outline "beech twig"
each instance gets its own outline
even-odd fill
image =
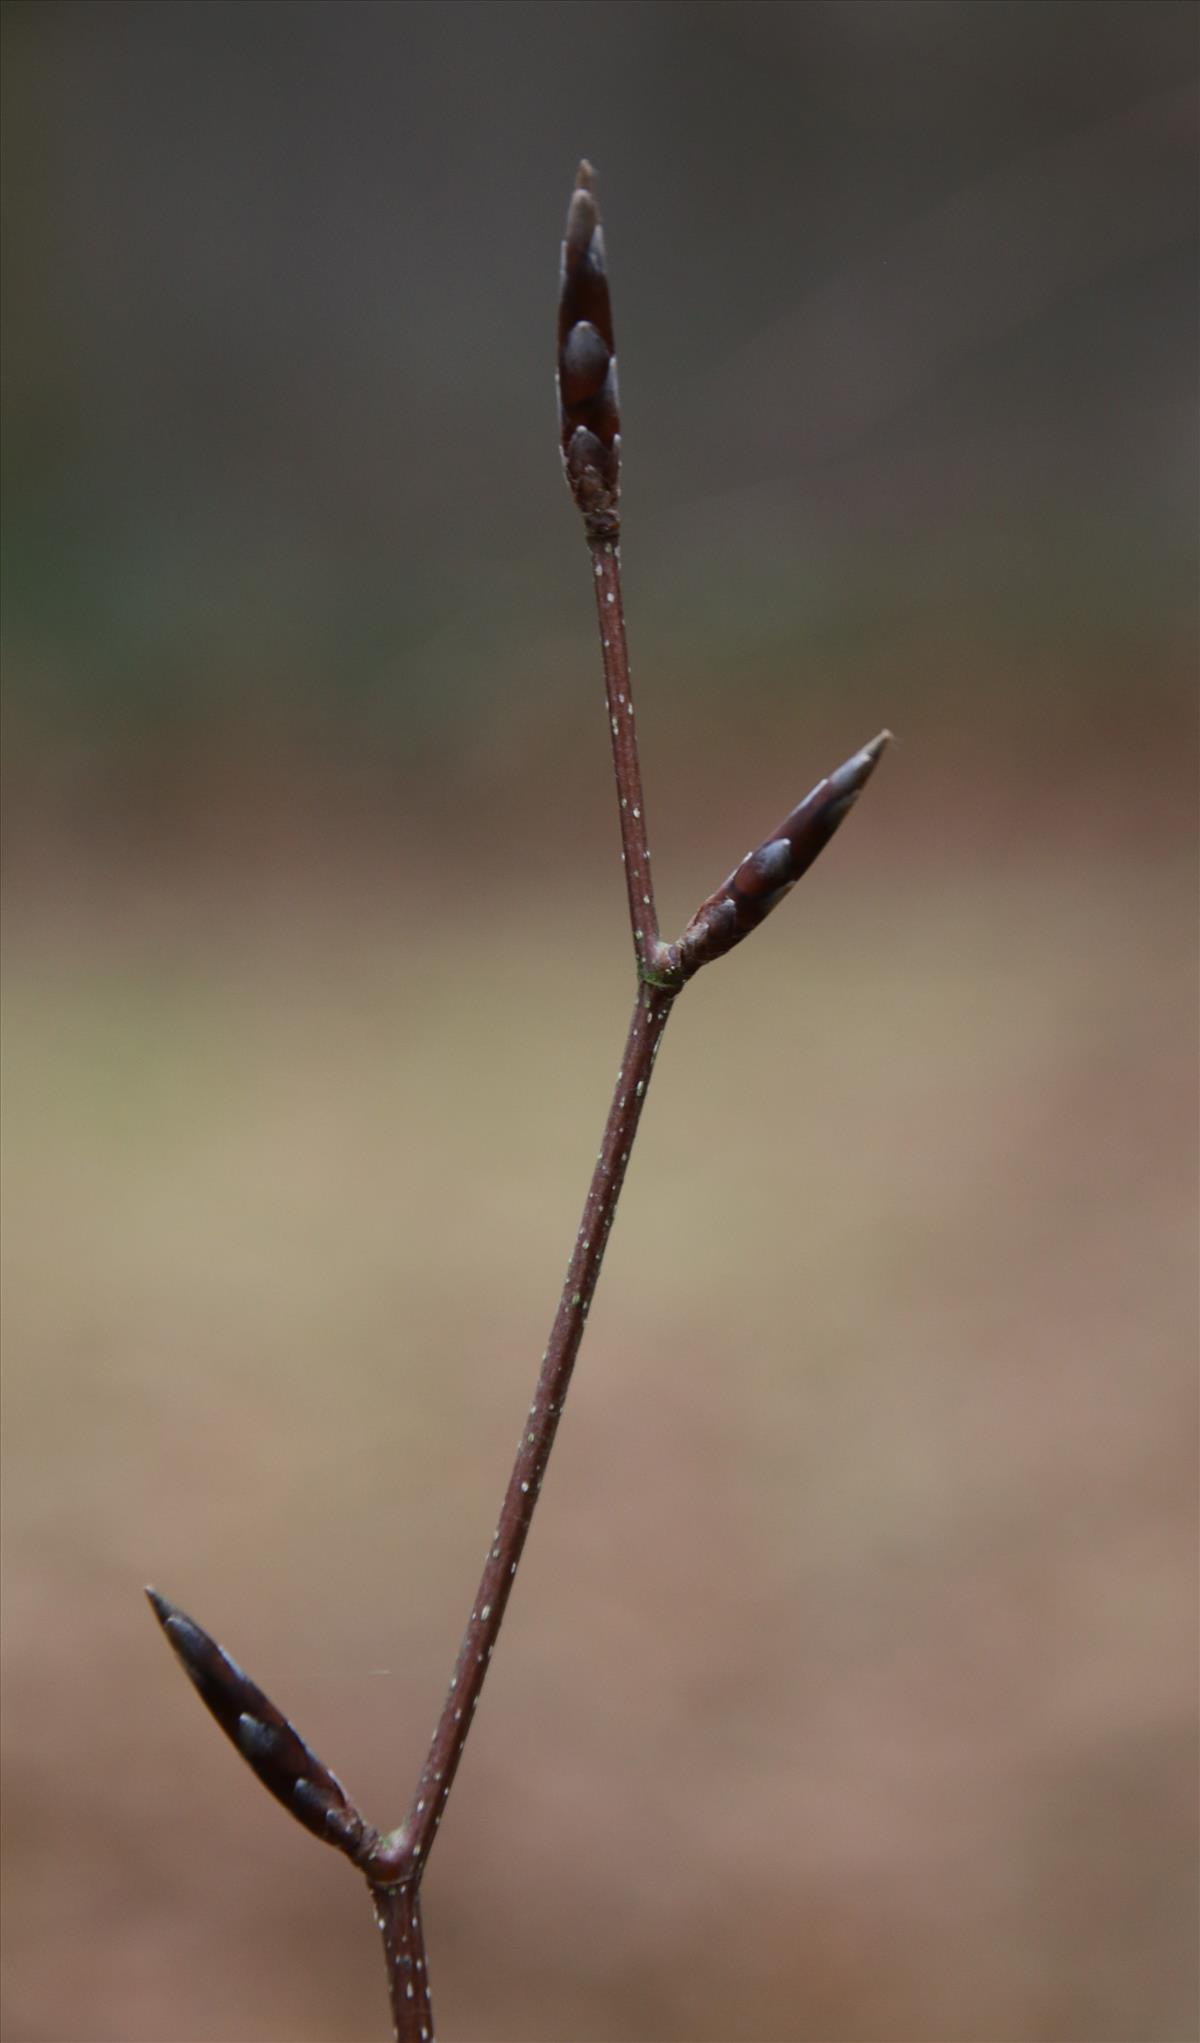
[[[884,731],[816,787],[698,909],[675,944],[661,941],[655,905],[620,583],[620,427],[615,347],[602,231],[591,168],[585,161],[578,171],[562,249],[558,339],[560,438],[566,480],[584,523],[592,564],[637,983],[633,1014],[602,1141],[513,1469],[438,1724],[406,1818],[384,1837],[365,1822],[343,1788],[269,1699],[206,1633],[154,1591],[147,1592],[170,1643],[211,1712],[266,1787],[307,1828],[348,1855],[369,1880],[384,1947],[397,2043],[432,2043],[432,2018],[420,1905],[421,1883],[470,1731],[546,1471],[662,1035],[679,990],[700,968],[734,947],[772,911],[830,841],[877,765],[890,736]]]

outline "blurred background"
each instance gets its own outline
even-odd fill
[[[902,738],[828,858],[756,939],[701,978],[673,1020],[536,1530],[426,1894],[431,1970],[445,2043],[1187,2043],[1196,2026],[1195,1284],[1196,16],[1187,4],[849,4],[18,5],[4,7],[6,2034],[16,2043],[366,2043],[388,2031],[381,1958],[359,1883],[285,1820],[202,1715],[140,1600],[151,1579],[242,1659],[381,1824],[402,1814],[456,1651],[583,1196],[625,1025],[631,977],[586,555],[559,473],[552,377],[558,236],[580,153],[598,165],[622,366],[627,597],[661,911],[671,931],[811,783],[887,722]]]

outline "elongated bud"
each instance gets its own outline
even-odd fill
[[[722,884],[695,912],[677,945],[679,963],[686,979],[703,965],[725,954],[761,923],[817,858],[851,809],[891,739],[891,732],[884,731],[827,778],[823,778],[762,845],[747,855]]]
[[[269,1792],[308,1830],[361,1864],[378,1838],[376,1831],[364,1821],[334,1774],[319,1760],[276,1706],[206,1632],[150,1587],[145,1593],[180,1663],[212,1715]]]
[[[561,259],[557,373],[562,456],[568,485],[592,540],[616,542],[619,537],[620,424],[614,341],[602,229],[594,191],[594,175],[590,163],[581,162],[568,212]]]

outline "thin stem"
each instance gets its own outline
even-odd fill
[[[610,1109],[563,1287],[502,1507],[439,1722],[406,1821],[374,1852],[369,1872],[376,1882],[414,1877],[428,1856],[463,1753],[535,1509],[584,1329],[656,1056],[675,995],[671,989],[642,984],[639,989]]]
[[[622,597],[619,542],[594,540],[590,545],[622,843],[630,922],[639,976],[655,980],[664,979],[664,948],[660,939],[648,843]]]
[[[388,1885],[371,1883],[376,1922],[382,1936],[387,1967],[395,2043],[434,2043],[434,2029],[419,1896],[419,1880]]]

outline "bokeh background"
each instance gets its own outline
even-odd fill
[[[627,590],[653,843],[669,928],[820,774],[887,722],[902,738],[831,854],[760,936],[698,981],[673,1021],[534,1538],[427,1892],[431,1967],[447,2043],[1184,2043],[1196,2033],[1195,1285],[1196,15],[1180,4],[114,5],[4,8],[6,2033],[16,2043],[368,2043],[388,2026],[373,1923],[354,1877],[285,1821],[202,1715],[140,1601],[152,1579],[241,1657],[381,1823],[400,1816],[452,1663],[582,1198],[626,1019],[630,972],[586,555],[559,476],[551,375],[558,235],[578,155],[599,165],[623,376]]]

